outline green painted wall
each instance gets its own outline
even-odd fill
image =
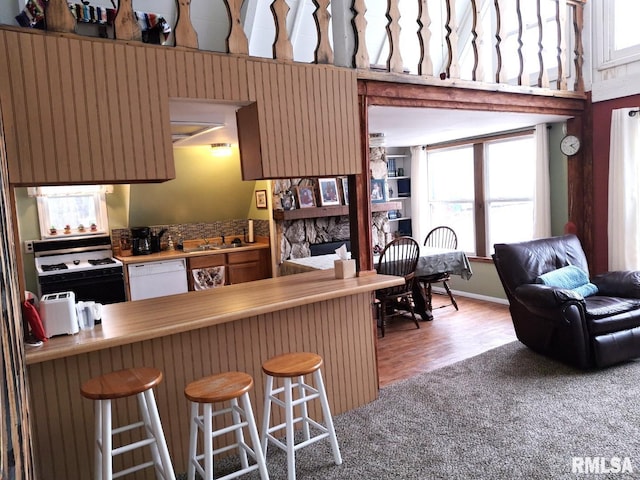
[[[232,156],[226,157],[212,157],[209,147],[174,148],[176,175],[174,180],[158,184],[131,184],[130,189],[129,226],[156,225],[182,223],[195,223],[244,218],[268,219],[267,211],[255,209],[255,189],[266,188],[266,182],[243,181],[237,148],[234,148]]]

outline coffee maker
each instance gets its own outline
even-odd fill
[[[145,255],[151,253],[150,227],[136,227],[131,229],[132,243],[132,247],[133,255]]]

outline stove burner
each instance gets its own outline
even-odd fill
[[[94,266],[99,265],[112,264],[117,262],[111,258],[103,258],[101,259],[92,259],[88,260],[89,264]]]
[[[64,263],[58,263],[60,264],[41,265],[42,270],[44,271],[48,271],[63,270],[68,269],[68,266]]]

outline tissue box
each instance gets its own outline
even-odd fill
[[[349,260],[334,260],[335,278],[340,279],[352,278],[356,277],[356,263],[354,258]]]

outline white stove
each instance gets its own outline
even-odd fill
[[[111,247],[110,237],[103,235],[93,235],[84,237],[65,237],[57,239],[34,241],[35,266],[38,275],[39,295],[73,291],[77,301],[94,301],[105,304],[125,301],[123,265],[121,261],[114,258]]]

